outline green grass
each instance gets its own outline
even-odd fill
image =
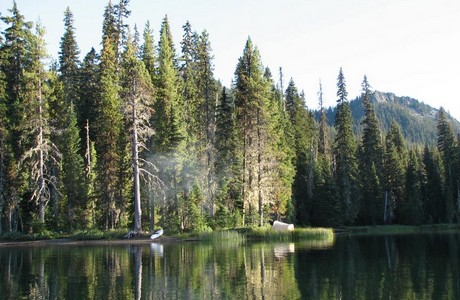
[[[250,229],[245,233],[249,238],[254,239],[258,239],[266,241],[275,241],[292,242],[310,240],[334,240],[334,233],[332,229],[326,228],[297,228],[293,231],[277,231],[270,228],[272,227],[263,227],[261,228],[254,228]]]
[[[206,232],[200,233],[197,235],[197,239],[201,241],[203,241],[215,243],[238,242],[244,242],[246,238],[245,237],[245,236],[237,231],[233,230],[221,230],[223,231]]]
[[[89,230],[82,230],[76,231],[69,235],[68,238],[78,240],[99,240],[103,239],[110,240],[114,240],[123,238],[129,230],[125,229],[121,229],[105,231],[97,229],[93,229]]]
[[[387,225],[365,226],[354,226],[344,227],[342,231],[351,233],[356,234],[366,234],[370,235],[387,234],[406,234],[426,232],[439,231],[460,230],[460,224],[434,224],[432,225],[418,225],[420,226],[412,225]]]

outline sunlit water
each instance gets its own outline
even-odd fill
[[[136,245],[62,245],[31,247],[0,247],[0,299],[460,299],[460,233],[377,236],[338,236],[333,243],[207,243],[189,242],[163,245],[155,243]]]

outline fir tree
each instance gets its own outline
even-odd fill
[[[246,42],[243,53],[238,62],[235,73],[235,85],[234,89],[236,113],[236,122],[239,134],[241,135],[240,154],[242,158],[241,173],[242,179],[243,223],[263,225],[265,221],[265,209],[272,204],[276,204],[277,200],[269,185],[274,183],[274,174],[267,171],[272,168],[276,170],[280,167],[281,158],[269,159],[276,149],[277,139],[272,140],[268,139],[273,132],[274,119],[270,113],[270,104],[271,98],[270,91],[271,83],[264,74],[258,50],[254,47],[250,38]]]
[[[443,170],[441,158],[437,149],[431,149],[427,146],[425,146],[423,157],[423,163],[425,170],[426,177],[425,196],[425,223],[443,223],[446,219],[445,202],[443,190],[443,184],[444,174],[442,174],[442,170]]]
[[[363,221],[368,224],[383,223],[382,217],[384,214],[383,177],[380,170],[383,170],[383,150],[380,129],[378,122],[371,100],[371,93],[369,84],[365,75],[362,84],[362,89],[363,93],[361,97],[364,109],[364,118],[361,123],[364,127],[363,131],[362,142],[359,153],[361,157],[359,160],[360,166],[361,198],[362,196],[361,212]]]
[[[36,27],[36,33],[31,40],[31,48],[28,54],[30,58],[30,64],[24,73],[25,84],[23,91],[20,96],[25,112],[25,117],[23,122],[19,126],[21,134],[19,138],[27,147],[22,154],[19,162],[20,166],[26,169],[30,178],[29,183],[30,201],[36,204],[37,210],[36,216],[31,221],[36,220],[38,223],[37,231],[43,229],[45,225],[45,215],[47,206],[50,200],[50,186],[54,185],[55,179],[51,174],[47,164],[51,161],[59,159],[60,154],[50,138],[50,129],[48,116],[47,93],[45,82],[47,78],[42,61],[46,55],[43,37],[44,31],[39,23]]]
[[[297,88],[293,80],[291,79],[285,93],[286,104],[286,108],[293,131],[293,146],[295,150],[295,166],[296,172],[292,189],[295,203],[296,213],[296,219],[299,224],[308,225],[309,221],[313,198],[313,179],[312,172],[314,168],[314,160],[313,145],[314,141],[313,130],[314,121],[312,117],[308,112],[305,105],[305,101],[298,92]]]
[[[121,133],[122,122],[121,103],[118,95],[119,91],[118,77],[116,73],[114,43],[108,38],[104,40],[101,58],[99,88],[99,98],[97,112],[95,136],[96,146],[96,150],[99,155],[98,159],[99,181],[100,193],[101,197],[99,206],[102,210],[103,214],[103,225],[105,229],[114,228],[117,224],[121,212],[119,207],[116,207],[116,201],[119,194],[119,186],[118,178],[121,161],[119,144]]]
[[[352,120],[350,108],[347,98],[346,84],[342,69],[340,69],[337,84],[338,89],[337,93],[338,99],[337,112],[334,126],[337,132],[334,143],[333,155],[335,162],[335,177],[337,189],[337,194],[341,199],[343,214],[343,222],[346,224],[352,224],[356,219],[358,208],[357,201],[356,184],[357,172],[356,149],[355,143],[352,130]]]
[[[406,149],[405,143],[399,126],[394,122],[393,122],[389,131],[386,136],[384,161],[385,179],[384,212],[384,223],[391,223],[396,221],[406,200],[405,187],[404,183],[407,166]]]
[[[327,122],[326,111],[323,105],[323,91],[321,82],[320,80],[319,87],[318,96],[318,100],[320,108],[319,134],[318,141],[318,152],[321,156],[322,154],[327,155],[329,150],[328,151],[329,146],[328,141],[328,126]]]
[[[66,114],[65,121],[66,126],[63,133],[61,149],[62,155],[62,165],[63,181],[67,203],[67,210],[66,219],[71,229],[78,228],[82,228],[84,221],[82,217],[83,216],[84,204],[83,184],[84,180],[83,169],[83,161],[80,148],[81,142],[77,122],[76,112],[72,103],[71,102],[70,107]]]
[[[60,67],[60,79],[63,84],[63,93],[64,97],[61,110],[62,112],[66,112],[66,117],[64,117],[63,127],[57,130],[64,132],[61,141],[58,145],[63,155],[63,181],[67,203],[67,208],[66,219],[72,229],[75,226],[81,226],[83,221],[80,217],[82,209],[83,201],[82,187],[83,181],[83,163],[81,147],[81,140],[79,127],[77,121],[77,112],[74,106],[80,106],[79,101],[79,58],[79,51],[75,38],[73,14],[68,7],[65,12],[64,25],[65,23],[65,31],[61,40],[59,57]]]
[[[184,135],[182,119],[180,119],[179,94],[178,78],[175,57],[175,51],[167,17],[165,17],[160,30],[160,37],[158,49],[158,67],[154,85],[156,93],[154,107],[155,113],[153,117],[153,125],[156,133],[153,139],[153,150],[155,154],[154,164],[159,168],[158,175],[164,184],[165,192],[157,191],[163,197],[162,206],[162,222],[163,227],[167,226],[171,231],[179,231],[180,227],[180,222],[178,214],[177,179],[179,148]],[[167,211],[172,214],[166,217]]]
[[[100,73],[99,58],[94,48],[92,48],[86,55],[83,60],[80,70],[79,93],[79,100],[76,106],[79,113],[77,114],[79,118],[78,121],[82,141],[86,141],[86,132],[85,128],[87,124],[89,124],[90,132],[90,139],[94,140],[96,128],[95,130],[98,109],[99,89],[98,83]],[[86,148],[86,144],[80,148],[85,149]]]
[[[241,183],[239,173],[239,167],[241,162],[237,154],[238,144],[238,138],[236,129],[235,114],[235,104],[232,96],[228,94],[226,88],[223,88],[219,105],[217,109],[216,128],[216,137],[215,141],[216,153],[215,167],[217,179],[217,198],[216,221],[218,226],[223,227],[228,227],[235,226],[235,217],[238,211],[242,209],[241,200],[241,196],[239,192],[241,188]]]
[[[152,84],[155,81],[155,62],[156,64],[155,55],[155,51],[154,42],[153,31],[150,27],[150,23],[151,22],[147,21],[144,29],[143,36],[144,43],[141,47],[141,58],[150,76]]]
[[[447,120],[447,116],[445,110],[441,108],[437,117],[437,146],[442,158],[444,170],[445,182],[445,207],[447,222],[451,222],[460,212],[460,203],[458,203],[458,186],[457,188],[458,180],[458,171],[455,167],[456,163],[456,140],[451,123]]]
[[[65,32],[61,39],[59,57],[59,64],[60,78],[64,85],[65,102],[69,107],[72,102],[76,106],[78,101],[79,79],[78,69],[79,63],[79,54],[80,52],[76,41],[73,15],[69,7],[67,7],[64,18]]]

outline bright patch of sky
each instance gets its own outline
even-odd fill
[[[291,76],[299,89],[305,91],[308,106],[314,109],[318,107],[317,98],[320,78],[322,82],[326,105],[335,105],[336,95],[336,80],[339,68],[343,68],[350,100],[359,95],[363,76],[367,75],[373,89],[412,97],[438,108],[442,106],[455,117],[460,120],[460,17],[460,0],[346,0],[237,0],[227,1],[205,0],[131,0],[130,7],[132,13],[128,21],[132,28],[136,24],[141,34],[145,23],[149,19],[157,43],[161,21],[167,13],[177,50],[183,33],[182,27],[188,19],[197,32],[208,30],[214,55],[215,76],[228,86],[230,86],[238,59],[241,55],[248,35],[259,49],[264,65],[269,67],[277,81],[279,67],[283,68],[285,88]],[[30,22],[40,19],[47,31],[46,38],[49,54],[57,60],[60,40],[64,30],[63,21],[64,11],[68,5],[74,14],[77,39],[83,57],[92,47],[100,49],[103,12],[108,0],[17,0],[19,10]],[[12,0],[1,0],[0,11],[3,16],[9,15],[8,9],[12,7]],[[0,30],[4,30],[4,24],[0,24]]]

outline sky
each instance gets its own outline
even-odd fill
[[[206,30],[209,34],[214,57],[214,74],[225,86],[230,86],[238,59],[242,54],[245,43],[249,36],[260,51],[263,64],[271,69],[274,78],[278,81],[279,67],[283,68],[284,88],[292,77],[298,89],[305,92],[308,108],[318,109],[318,94],[320,80],[323,87],[323,96],[326,106],[335,105],[337,76],[342,66],[350,101],[360,94],[362,78],[366,74],[373,89],[415,98],[436,108],[443,107],[460,121],[460,1],[455,0],[241,0],[130,0],[131,15],[127,22],[141,32],[148,19],[158,42],[160,26],[164,16],[168,16],[177,50],[183,33],[182,27],[188,19],[196,32]],[[45,37],[49,54],[54,58],[58,59],[59,43],[64,31],[63,19],[65,8],[69,6],[74,15],[77,40],[82,57],[93,47],[100,51],[103,11],[109,0],[16,0],[18,8],[28,21],[40,20],[47,32]],[[13,4],[13,0],[0,0],[0,12],[4,17]],[[6,26],[0,22],[0,31]]]

